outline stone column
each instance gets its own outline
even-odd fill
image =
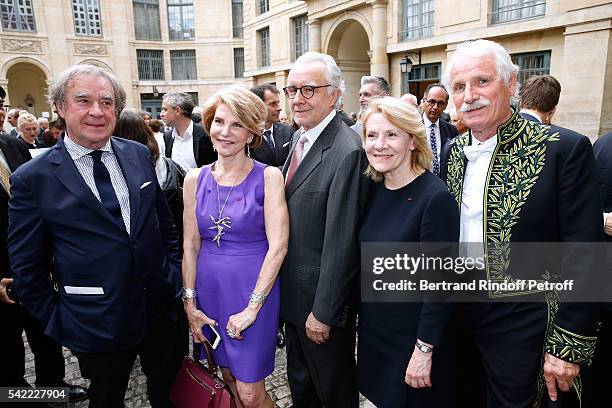
[[[372,43],[370,46],[372,53],[370,65],[370,70],[372,75],[380,76],[388,80],[389,80],[389,65],[388,56],[386,51],[387,39],[387,0],[372,0],[367,3],[372,4],[373,17],[372,22],[373,28]]]
[[[308,35],[309,39],[309,51],[318,52],[322,52],[321,28],[321,21],[317,19],[307,21],[309,29]]]
[[[609,60],[612,49],[612,19],[603,20],[567,26],[564,32],[564,43],[562,68],[560,72],[551,70],[551,75],[555,76],[562,85],[561,97],[553,121],[554,123],[586,135],[593,141],[599,136],[612,128],[612,121],[609,117],[612,113],[612,104],[610,96],[612,89],[612,71]],[[585,61],[588,61],[588,69],[585,69]]]

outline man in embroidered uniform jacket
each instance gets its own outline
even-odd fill
[[[580,259],[581,265],[569,261],[570,253],[559,255],[557,269],[546,270],[547,265],[534,247],[534,257],[513,257],[509,242],[594,242],[603,239],[602,217],[593,155],[589,139],[568,129],[544,126],[524,119],[510,107],[510,99],[514,94],[518,70],[503,47],[491,41],[478,40],[465,44],[457,50],[449,64],[445,79],[457,108],[470,131],[455,138],[444,151],[442,174],[461,209],[461,242],[483,242],[482,253],[487,256],[483,273],[493,282],[523,278],[520,272],[537,270],[540,276],[529,276],[542,281],[552,280],[554,273],[561,280],[571,278],[578,284],[586,282],[591,272],[588,256],[574,256],[573,261]],[[535,407],[545,396],[544,390],[553,401],[559,398],[561,389],[565,401],[576,397],[567,392],[573,387],[579,398],[581,389],[579,375],[581,365],[588,365],[592,359],[596,338],[593,307],[589,304],[558,302],[553,293],[489,291],[492,302],[462,304],[468,330],[482,359],[486,386],[486,403],[487,407]],[[517,302],[494,302],[510,296]],[[505,250],[502,256],[496,256],[499,250]]]

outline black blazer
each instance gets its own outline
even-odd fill
[[[439,122],[441,142],[440,153],[443,149],[449,142],[451,140],[459,134],[457,128],[452,124],[440,119]]]
[[[28,161],[31,157],[27,148],[23,142],[3,132],[0,136],[0,149],[7,161],[10,170],[13,172],[22,164]],[[4,188],[0,187],[0,278],[11,277],[8,260],[7,247],[8,213],[8,205],[9,197]]]
[[[195,160],[198,167],[215,162],[217,159],[217,154],[214,150],[211,140],[209,136],[201,125],[193,123],[193,147]],[[169,129],[164,133],[165,149],[165,156],[168,158],[172,158],[172,149],[174,140],[172,136],[173,129]]]
[[[275,147],[274,150],[262,139],[261,145],[251,151],[251,157],[256,160],[262,163],[277,167],[283,166],[288,156],[290,147],[290,143],[293,132],[293,129],[289,126],[279,123],[273,123],[273,135]]]
[[[612,212],[612,132],[608,132],[608,133],[599,138],[593,145],[596,166],[599,174],[599,182],[600,194],[603,210],[605,213]],[[612,236],[606,235],[606,241],[612,242]]]

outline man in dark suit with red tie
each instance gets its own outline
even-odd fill
[[[90,379],[90,408],[106,408],[123,407],[124,396],[135,359],[139,354],[147,381],[148,396],[153,407],[169,407],[168,392],[180,367],[187,343],[178,320],[181,309],[181,263],[178,251],[178,236],[164,195],[159,186],[148,148],[140,144],[111,136],[118,116],[125,105],[127,95],[113,74],[91,65],[76,65],[65,71],[49,87],[49,100],[66,126],[65,135],[52,149],[23,165],[11,175],[8,251],[17,293],[24,308],[38,320],[46,334],[71,350],[77,356],[83,377]],[[50,280],[48,269],[50,263],[55,266]]]
[[[279,117],[281,110],[278,88],[271,84],[263,84],[250,89],[255,94],[265,103],[268,113],[263,134],[263,143],[251,152],[251,157],[258,161],[272,166],[279,167],[283,165],[289,153],[290,146],[290,142],[293,132],[292,128],[279,122]]]

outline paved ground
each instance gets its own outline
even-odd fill
[[[286,361],[285,348],[277,349],[275,370],[271,376],[266,380],[266,388],[275,403],[276,407],[281,408],[291,407],[292,405],[286,374]],[[146,379],[141,370],[138,358],[131,376],[130,381],[126,395],[126,407],[133,408],[150,407],[146,393]],[[89,382],[81,377],[77,359],[66,349],[64,349],[64,354],[66,361],[66,376],[65,378],[68,383],[87,386]],[[29,383],[34,384],[35,375],[34,368],[34,357],[29,348],[26,340],[26,379]],[[87,402],[76,403],[72,408],[87,408]],[[370,407],[374,406],[362,399],[361,407]]]

